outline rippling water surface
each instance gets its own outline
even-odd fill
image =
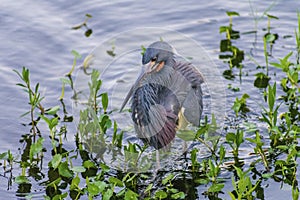
[[[274,58],[282,57],[295,48],[294,38],[284,36],[293,36],[297,23],[297,11],[300,7],[300,1],[236,1],[232,0],[228,1],[215,0],[209,1],[172,1],[168,2],[156,1],[81,1],[77,0],[69,1],[62,1],[58,0],[46,1],[23,0],[19,1],[1,0],[0,15],[0,37],[1,41],[0,50],[1,55],[0,64],[0,108],[1,112],[0,119],[0,153],[10,149],[17,152],[20,145],[19,140],[24,131],[23,123],[27,123],[29,118],[20,118],[18,117],[29,109],[25,94],[15,84],[20,81],[11,69],[21,70],[23,65],[31,70],[31,79],[34,83],[40,82],[42,94],[46,97],[44,104],[48,107],[57,105],[61,89],[60,78],[69,71],[73,61],[71,50],[76,50],[85,57],[93,49],[99,45],[122,32],[137,29],[143,37],[132,37],[126,42],[116,45],[116,50],[118,54],[118,48],[128,48],[132,45],[138,47],[149,44],[149,39],[154,31],[164,29],[175,31],[202,45],[206,52],[216,65],[221,74],[228,66],[218,59],[220,40],[225,37],[219,33],[219,26],[228,25],[229,21],[226,11],[235,11],[240,13],[240,17],[233,18],[234,28],[242,33],[237,46],[253,57],[259,62],[264,63],[262,38],[264,33],[262,29],[267,27],[267,18],[260,18],[265,10],[270,8],[269,13],[276,16],[280,19],[271,21],[272,30],[280,35],[274,47],[273,54]],[[240,96],[246,91],[252,97],[249,104],[258,109],[251,112],[261,112],[256,101],[262,101],[261,97],[253,86],[253,74],[255,74],[255,65],[246,55],[244,62],[249,76],[243,77],[242,82],[237,81],[231,82],[235,86],[241,88],[241,92],[234,93],[229,90],[226,91],[228,103],[231,106],[236,96]],[[110,76],[107,80],[108,88],[112,87],[109,81],[119,78],[123,74],[122,67],[133,66],[138,66],[141,62],[138,54],[130,56],[133,60],[129,60],[125,57],[117,62],[119,67],[110,69]],[[84,29],[72,30],[71,27],[84,21],[86,13],[93,15],[87,24],[93,31],[91,37],[84,37]],[[290,191],[278,190],[274,193],[274,189],[280,185],[273,187],[266,187],[265,194],[268,199],[277,199],[279,194],[282,200],[285,196],[290,197]],[[176,38],[162,38],[172,43],[179,53],[183,53],[185,50],[194,51],[182,41],[176,41]],[[5,177],[0,177],[1,196],[14,197],[14,192],[6,192],[7,184]],[[65,99],[67,109],[71,110],[71,99]],[[245,33],[255,30],[259,30],[257,35]],[[66,96],[72,96],[71,91],[66,90]],[[228,83],[224,82],[225,89]],[[136,74],[130,75],[132,79]],[[71,134],[70,141],[74,138]],[[230,106],[225,110],[230,110]]]

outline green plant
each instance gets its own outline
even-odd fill
[[[235,180],[232,176],[232,184],[234,188],[234,191],[230,192],[229,193],[230,196],[232,200],[236,200],[236,199],[240,200],[245,199],[251,200],[255,198],[254,197],[252,194],[253,193],[260,182],[260,180],[259,180],[253,185],[250,178],[248,174],[251,169],[248,170],[244,172],[239,168],[234,166],[235,170],[236,170],[237,178],[239,180]]]
[[[30,109],[31,110],[27,112],[22,115],[23,116],[30,114],[31,120],[31,126],[32,126],[31,130],[34,136],[37,132],[36,124],[37,126],[38,119],[35,120],[35,115],[34,117],[35,111],[35,109],[38,108],[41,112],[42,115],[45,111],[41,104],[40,104],[44,97],[41,97],[41,95],[39,91],[39,83],[36,84],[33,90],[32,88],[30,78],[30,73],[28,68],[23,67],[21,73],[16,70],[13,70],[21,79],[24,83],[17,83],[18,86],[22,87],[27,94],[28,94]]]
[[[245,113],[250,111],[248,107],[247,106],[246,101],[250,96],[247,94],[243,94],[241,98],[239,99],[237,96],[233,106],[232,107],[232,108],[235,112],[236,116],[238,116],[238,113]]]
[[[238,128],[236,134],[231,132],[227,133],[226,137],[226,141],[230,146],[232,148],[234,157],[238,157],[238,153],[240,145],[244,142],[244,134],[243,130],[239,129]]]
[[[93,32],[92,29],[90,29],[87,25],[88,20],[93,17],[92,16],[91,14],[87,14],[86,13],[84,22],[81,23],[72,27],[73,30],[77,30],[82,28],[82,27],[86,28],[85,35],[87,37],[89,37],[92,33]]]

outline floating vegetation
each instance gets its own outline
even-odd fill
[[[84,21],[84,22],[81,23],[72,27],[73,30],[77,30],[82,28],[84,27],[86,29],[85,34],[86,37],[89,37],[92,33],[93,32],[91,28],[88,27],[87,23],[90,18],[92,18],[92,15],[88,14],[86,14],[85,17],[86,17]]]

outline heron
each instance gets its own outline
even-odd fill
[[[169,43],[162,41],[157,41],[148,46],[143,54],[142,59],[143,67],[140,74],[128,93],[121,107],[120,112],[131,98],[131,117],[134,123],[134,128],[137,136],[147,144],[158,150],[169,145],[175,137],[177,130],[184,128],[190,123],[195,126],[199,126],[203,107],[202,92],[201,85],[204,81],[202,74],[190,63],[176,59],[176,51]]]

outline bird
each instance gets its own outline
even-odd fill
[[[131,98],[131,117],[134,123],[134,128],[137,135],[143,142],[159,150],[167,146],[172,142],[176,135],[177,130],[184,128],[190,123],[195,126],[199,126],[203,109],[203,105],[201,84],[204,83],[204,76],[190,63],[176,59],[176,50],[168,43],[164,41],[156,41],[148,46],[144,52],[142,58],[142,62],[143,66],[140,74],[128,93],[121,107],[121,112]]]

